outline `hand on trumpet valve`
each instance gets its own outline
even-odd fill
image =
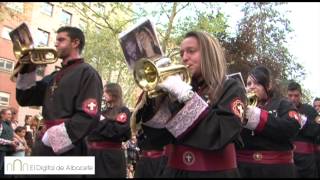
[[[158,85],[161,88],[166,92],[168,92],[172,95],[177,98],[179,102],[185,102],[191,98],[193,94],[192,87],[188,84],[182,80],[181,76],[177,74],[177,75],[168,76],[165,80]]]

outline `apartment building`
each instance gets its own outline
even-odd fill
[[[44,46],[54,48],[54,46],[56,35],[56,31],[60,26],[67,25],[82,27],[84,22],[76,12],[71,8],[69,8],[58,2],[1,2],[0,5],[0,76],[0,109],[7,107],[12,107],[17,109],[17,119],[20,125],[24,124],[25,115],[35,115],[41,113],[41,107],[23,107],[19,106],[16,100],[15,88],[16,84],[10,80],[10,76],[17,61],[13,52],[12,43],[8,33],[11,31],[23,22],[27,24],[31,32],[34,42],[35,47],[40,46]],[[60,66],[61,61],[59,59],[55,64],[51,64],[38,71],[38,75],[43,76],[51,73],[56,66]]]

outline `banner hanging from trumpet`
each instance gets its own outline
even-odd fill
[[[126,62],[131,72],[132,71],[136,62],[142,59],[148,59],[153,60],[158,59],[164,56],[162,49],[160,45],[156,30],[152,22],[148,19],[142,19],[137,23],[127,30],[119,34],[119,41],[125,57]]]

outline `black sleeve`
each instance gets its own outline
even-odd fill
[[[211,106],[207,114],[199,119],[199,123],[192,127],[187,134],[180,139],[177,140],[181,143],[198,148],[209,150],[217,150],[222,148],[226,146],[227,144],[238,141],[240,137],[240,132],[242,128],[243,118],[244,120],[244,114],[241,114],[238,110],[239,105],[244,109],[244,102],[246,102],[246,94],[245,90],[241,84],[234,80],[231,79],[226,82],[222,91],[222,94],[215,105]]]
[[[265,126],[260,133],[261,133],[262,136],[266,136],[278,142],[287,142],[288,139],[291,139],[298,134],[300,127],[300,119],[297,117],[298,113],[296,109],[292,103],[284,99],[281,99],[278,107],[274,113],[274,111],[270,112],[267,112],[268,114],[267,120]]]
[[[47,88],[52,81],[55,72],[50,75],[44,77],[41,81],[37,81],[35,86],[33,86],[30,88],[26,90],[24,90],[16,89],[16,99],[20,106],[42,106],[43,104],[44,99],[46,91]]]
[[[128,108],[126,107],[122,107],[115,119],[106,118],[99,122],[99,124],[96,130],[100,135],[106,138],[116,140],[126,141],[129,139],[130,139],[131,134],[129,121],[130,119],[130,112]],[[121,119],[118,118],[123,118]]]
[[[101,79],[99,75],[95,70],[91,68],[87,68],[80,74],[81,78],[79,85],[80,88],[77,96],[74,100],[75,102],[74,113],[71,118],[65,121],[66,130],[72,142],[74,143],[80,140],[96,127],[99,121],[101,113],[101,102],[103,90],[102,83]],[[87,105],[92,103],[95,103],[94,110],[89,109]]]
[[[307,138],[315,140],[316,136],[320,134],[320,125],[316,123],[315,119],[318,115],[318,114],[315,109],[311,106],[307,104],[304,104],[302,108],[303,108],[301,114],[302,118],[306,118],[306,121],[302,129],[300,130],[299,135],[302,135],[303,137],[307,137]]]

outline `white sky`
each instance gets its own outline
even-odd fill
[[[288,42],[288,46],[289,51],[296,59],[306,70],[306,75],[305,80],[301,81],[302,88],[310,90],[313,99],[315,96],[320,97],[320,2],[308,2],[304,3],[300,2],[296,3],[294,2],[290,2],[281,6],[283,6],[283,10],[291,10],[291,12],[286,14],[286,17],[290,20],[293,31],[290,35],[294,37]],[[240,6],[236,6],[242,3],[225,3],[227,4],[222,10],[231,16],[230,17],[229,22],[233,32],[236,30],[236,24],[240,19],[243,15],[240,11]]]

